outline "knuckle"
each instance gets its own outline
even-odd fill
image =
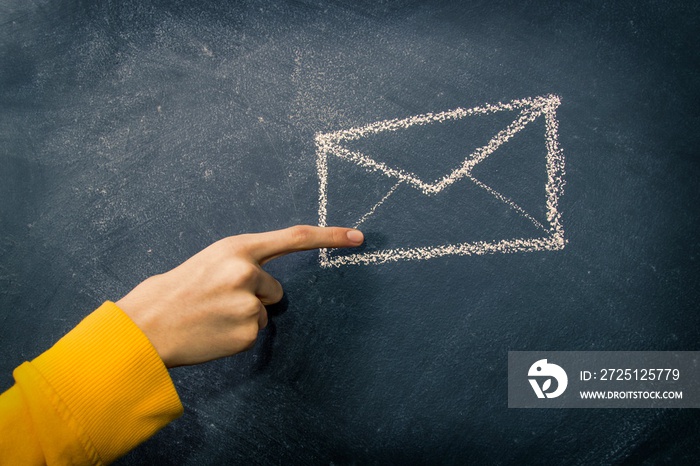
[[[233,270],[232,277],[235,277],[234,283],[237,285],[247,285],[256,281],[260,273],[260,268],[254,264],[244,261],[234,261],[232,265]]]
[[[212,245],[217,248],[220,248],[223,252],[227,252],[231,251],[236,252],[240,245],[240,241],[239,237],[234,236],[230,236],[221,239]]]
[[[255,324],[247,326],[241,333],[241,339],[244,346],[248,349],[255,345],[258,337],[259,328],[256,322]]]
[[[245,316],[245,318],[258,316],[261,308],[265,309],[258,297],[252,294],[247,294],[243,297],[241,297],[240,307],[241,311],[241,315]]]
[[[296,247],[302,247],[307,244],[312,240],[313,236],[313,232],[310,226],[303,225],[297,225],[289,228],[289,234],[292,240],[292,244]]]
[[[262,311],[259,318],[259,328],[260,330],[265,328],[266,327],[268,323],[268,318],[267,313],[266,311]]]
[[[241,234],[243,235],[231,236],[222,239],[215,244],[219,245],[223,254],[229,257],[236,257],[246,253],[247,244],[251,235],[249,234]]]

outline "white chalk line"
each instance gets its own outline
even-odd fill
[[[481,241],[470,243],[462,243],[436,246],[389,249],[367,253],[353,254],[333,257],[320,262],[322,267],[338,267],[346,265],[374,265],[405,260],[425,260],[450,255],[470,256],[474,255],[505,254],[520,252],[530,252],[550,250],[562,250],[567,242],[558,233],[546,237],[536,238],[520,238],[503,240],[496,242]]]
[[[393,193],[403,181],[399,181],[385,194],[383,198],[379,201],[366,213],[365,213],[353,227],[353,228],[357,228],[368,218],[375,212],[377,208],[383,204]]]
[[[322,227],[327,226],[327,195],[328,173],[327,155],[322,146],[317,144],[317,155],[316,159],[317,163],[317,171],[319,178],[319,216],[318,225]],[[319,260],[322,265],[328,262],[328,249],[322,247],[319,251]]]
[[[519,214],[530,221],[538,228],[546,232],[550,231],[537,220],[528,213],[512,200],[483,183],[469,174],[467,178],[486,191],[508,206]]]
[[[436,194],[459,179],[466,177],[551,235],[543,238],[524,238],[491,242],[480,242],[428,247],[391,249],[329,258],[328,249],[321,249],[319,255],[321,265],[325,267],[355,264],[376,264],[399,260],[421,260],[450,254],[457,255],[470,255],[562,249],[566,243],[558,205],[559,198],[563,193],[564,157],[558,142],[558,122],[556,118],[556,110],[561,102],[559,96],[550,95],[533,98],[514,100],[506,104],[486,105],[465,110],[461,108],[435,114],[430,113],[407,118],[381,121],[361,127],[329,133],[316,135],[317,153],[317,167],[319,178],[319,226],[327,226],[327,189],[328,173],[327,156],[332,155],[353,162],[371,172],[380,172],[399,181],[382,200],[360,219],[359,225],[389,197],[402,181],[429,195]],[[339,142],[357,139],[367,134],[404,129],[414,125],[421,125],[463,118],[467,116],[505,111],[521,110],[516,120],[498,133],[485,145],[473,152],[460,167],[442,179],[433,183],[426,183],[410,172],[392,168],[359,152],[353,152],[339,146]],[[544,113],[546,123],[545,135],[547,151],[546,168],[547,172],[546,201],[548,228],[534,218],[512,200],[492,189],[472,176],[471,169],[486,158],[528,124]]]
[[[559,97],[552,95],[533,98],[517,99],[507,103],[489,104],[468,109],[459,108],[438,113],[428,113],[400,119],[383,120],[359,127],[319,135],[329,142],[333,143],[358,139],[368,134],[400,130],[411,126],[445,122],[451,120],[458,120],[468,116],[483,114],[490,114],[503,111],[511,111],[525,109],[538,109],[546,107],[551,101],[556,100],[558,105]]]
[[[547,147],[547,167],[548,181],[546,186],[547,198],[546,206],[547,210],[547,219],[555,232],[563,237],[564,231],[561,222],[561,214],[558,208],[558,200],[563,195],[564,185],[565,166],[563,154],[558,142],[558,122],[556,119],[556,106],[551,106],[546,109],[545,115]]]

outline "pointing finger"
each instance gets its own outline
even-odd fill
[[[252,259],[261,264],[273,259],[292,252],[321,248],[358,247],[364,240],[363,234],[358,230],[340,227],[321,227],[300,225],[284,229],[256,234],[243,235],[236,238],[243,241],[243,246],[249,253]]]

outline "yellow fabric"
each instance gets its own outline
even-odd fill
[[[26,362],[14,370],[15,385],[0,396],[0,465],[25,465],[40,464],[57,465],[108,464],[132,449],[183,413],[183,409],[167,370],[149,340],[122,310],[113,303],[107,302],[87,317],[49,350],[30,362]]]

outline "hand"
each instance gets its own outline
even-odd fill
[[[283,296],[283,289],[279,282],[261,268],[265,262],[292,252],[327,247],[335,248],[357,246],[363,242],[363,233],[349,228],[329,227],[296,226],[287,229],[255,234],[247,234],[225,238],[211,245],[171,271],[148,278],[116,303],[140,328],[150,340],[167,367],[196,364],[235,354],[254,346],[259,330],[267,326],[267,313],[264,306],[278,302]]]

